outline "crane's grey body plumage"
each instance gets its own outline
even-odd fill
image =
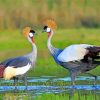
[[[26,66],[29,62],[31,64],[30,58],[29,60],[27,57],[23,57],[22,55],[22,57],[10,58],[5,61],[1,62],[1,65],[4,65],[6,67],[11,66],[15,68]]]
[[[73,71],[79,74],[79,73],[83,73],[92,69],[97,68],[95,67],[99,65],[98,64],[86,63],[85,63],[81,61],[73,61],[69,62],[64,62],[66,63],[62,62],[62,66],[67,69],[71,71]]]

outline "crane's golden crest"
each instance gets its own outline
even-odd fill
[[[29,33],[31,29],[30,27],[25,27],[23,30],[23,32],[24,36],[28,36]]]
[[[53,30],[54,30],[58,27],[57,26],[56,22],[52,19],[47,19],[45,20],[44,21],[44,25],[45,25],[52,29]]]

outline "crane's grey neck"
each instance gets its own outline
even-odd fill
[[[37,48],[34,42],[32,45],[32,46],[31,59],[31,60],[35,61],[37,56]]]
[[[31,61],[34,66],[36,61],[37,55],[37,48],[34,42],[32,45],[32,52],[28,54],[28,56]]]
[[[49,37],[48,36],[47,46],[51,54],[54,55],[58,50],[58,49],[54,47],[51,43],[51,39],[54,33],[51,29],[51,33]]]
[[[33,41],[28,41],[32,44],[32,52],[26,55],[25,56],[29,58],[31,61],[34,66],[36,60],[37,54],[37,48],[35,44],[36,43],[31,42]]]

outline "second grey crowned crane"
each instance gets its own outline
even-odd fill
[[[23,29],[23,33],[27,38],[32,45],[32,49],[33,48],[31,53],[27,54],[23,56],[21,56],[14,58],[10,58],[0,63],[0,78],[3,78],[7,80],[13,79],[14,81],[15,86],[15,90],[17,89],[16,87],[16,83],[18,80],[19,79],[23,79],[25,83],[26,87],[27,90],[27,80],[26,73],[35,65],[37,54],[37,50],[34,40],[34,36],[35,32],[33,29],[32,31],[30,27],[27,27]]]
[[[69,70],[71,77],[72,84],[75,85],[74,80],[75,82],[75,77],[80,73],[84,73],[91,70],[95,68],[99,65],[100,65],[100,60],[99,62],[100,58],[99,54],[100,52],[100,46],[96,46],[85,44],[77,44],[71,45],[67,47],[64,49],[55,48],[51,43],[51,39],[54,33],[54,31],[56,28],[57,27],[55,21],[51,19],[48,19],[44,21],[45,27],[44,25],[43,32],[47,32],[48,33],[48,37],[47,46],[56,63],[60,65]]]

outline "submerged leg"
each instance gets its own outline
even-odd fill
[[[94,86],[95,84],[96,86],[97,76],[90,73],[85,73],[95,78],[94,82]]]
[[[17,92],[17,86],[18,78],[14,77],[13,80],[14,78],[14,84],[15,88],[14,91]]]
[[[27,75],[25,75],[24,78],[24,83],[26,87],[25,88],[26,92],[28,88],[27,87]]]
[[[71,71],[70,73],[71,77],[72,85],[75,86],[75,84],[76,72],[75,71]]]

